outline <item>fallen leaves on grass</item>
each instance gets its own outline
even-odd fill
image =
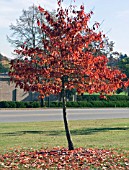
[[[18,150],[20,149],[13,150],[4,154],[0,154],[0,169],[4,170],[11,169],[38,169],[42,170],[53,169],[70,170],[68,169],[75,170],[88,170],[92,169],[113,170],[120,170],[118,169],[125,170],[129,170],[129,152],[123,152],[125,153],[118,152],[112,149],[111,150],[99,149],[94,149],[90,148],[88,149],[80,148],[70,151],[69,150],[65,148],[60,148],[58,147],[51,150],[44,149],[46,150],[40,149],[42,150],[27,149],[29,150],[23,149]]]

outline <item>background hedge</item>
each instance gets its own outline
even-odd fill
[[[78,95],[77,97],[77,101],[100,101],[103,99],[100,99],[100,95]],[[124,100],[125,101],[129,101],[129,96],[123,95],[114,95],[110,96],[108,95],[106,96],[108,101],[120,101]]]
[[[90,108],[99,107],[97,108],[104,107],[129,107],[129,101],[123,101],[125,100],[119,101],[107,101],[101,100],[103,101],[82,101],[72,102],[70,101],[66,103],[67,107],[80,108],[78,107],[84,108],[82,107]],[[0,104],[0,108],[37,108],[41,107],[40,102],[37,101],[33,102],[22,102],[6,101],[1,101]],[[62,106],[62,102],[58,102],[54,101],[56,102],[45,102],[45,106],[43,107],[48,107],[61,108]]]
[[[40,106],[40,102],[35,102],[37,101],[31,102],[24,102],[20,101],[20,102],[15,101],[17,102],[13,101],[1,101],[0,104],[0,108],[39,108]]]
[[[107,100],[102,99],[101,100],[99,95],[79,95],[81,96],[77,96],[77,100],[76,102],[70,101],[67,102],[67,107],[76,107],[74,108],[83,107],[91,108],[94,107],[129,107],[129,96],[123,95],[117,95],[107,96]],[[21,102],[15,101],[1,101],[0,104],[0,108],[37,108],[41,107],[41,105],[40,101],[27,102],[19,101]],[[54,101],[45,100],[43,108],[44,107],[52,107],[61,108],[62,106],[62,102]]]

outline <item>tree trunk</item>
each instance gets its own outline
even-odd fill
[[[65,80],[64,79],[64,75],[62,78],[62,92],[63,106],[63,117],[65,129],[67,141],[68,142],[68,146],[69,150],[74,150],[74,148],[70,134],[69,128],[68,125],[67,117],[66,108],[66,101],[65,88],[64,84]]]
[[[127,88],[127,94],[129,97],[129,85]]]
[[[45,106],[44,101],[44,99],[41,99],[40,102],[41,107],[44,107]]]

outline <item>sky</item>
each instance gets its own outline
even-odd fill
[[[121,52],[122,54],[126,54],[129,55],[129,0],[79,0],[75,0],[75,4],[73,1],[73,5],[76,5],[78,8],[82,3],[85,7],[85,11],[88,12],[92,10],[93,10],[94,14],[91,19],[91,23],[97,22],[102,23],[100,29],[104,33],[109,37],[109,40],[114,42],[115,43],[114,47],[114,51]],[[12,31],[11,33],[9,26],[11,23],[15,24],[16,19],[18,19],[22,14],[22,10],[25,9],[27,10],[29,6],[35,5],[39,5],[49,10],[56,9],[57,5],[57,1],[55,0],[0,0],[0,53],[8,57],[9,58],[13,58],[12,51],[13,53],[14,49],[9,43],[7,40],[7,35],[11,35]],[[69,6],[71,2],[71,0],[64,0],[64,6]]]

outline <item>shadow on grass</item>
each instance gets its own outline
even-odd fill
[[[87,128],[79,129],[71,130],[71,134],[74,135],[89,135],[101,132],[114,131],[122,131],[129,130],[129,127],[116,127],[110,128],[112,127],[108,128],[109,127],[105,128]],[[20,131],[5,133],[0,133],[0,135],[13,136],[21,136],[27,134],[31,134],[35,135],[38,134],[42,134],[48,136],[61,136],[65,134],[65,131],[59,130],[55,130],[53,131]]]
[[[129,127],[116,127],[110,128],[112,127],[108,128],[109,127],[105,128],[92,128],[80,129],[72,130],[71,133],[73,135],[90,135],[96,133],[102,132],[113,131],[122,131],[129,130]]]
[[[27,134],[31,134],[35,135],[38,134],[42,134],[48,136],[61,135],[63,135],[64,131],[57,131],[59,130],[55,131],[33,131],[29,130],[31,131],[20,131],[5,133],[0,133],[0,135],[13,136],[21,136]]]

